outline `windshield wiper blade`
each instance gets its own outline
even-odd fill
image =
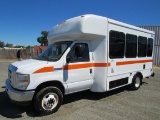
[[[44,56],[40,57],[43,58],[48,61],[48,57]]]

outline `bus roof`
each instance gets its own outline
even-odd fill
[[[142,28],[131,25],[121,22],[105,17],[100,16],[91,14],[85,14],[87,15],[83,15],[66,20],[58,24],[52,29],[50,30],[48,34],[48,38],[49,42],[53,41],[53,40],[66,38],[71,39],[75,39],[79,37],[84,38],[87,36],[88,37],[95,36],[91,39],[101,37],[106,35],[107,27],[107,25],[108,23],[113,24],[120,26],[126,27],[127,28],[132,29],[143,32],[153,34],[155,33],[152,31],[147,30]]]

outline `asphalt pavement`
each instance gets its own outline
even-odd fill
[[[7,77],[8,72],[7,74],[8,65],[10,64],[9,60],[8,62],[2,61],[4,62],[0,62],[0,120],[7,120],[11,119],[22,120],[20,119],[27,120],[160,120],[160,68],[156,67],[154,69],[155,73],[155,77],[153,77],[147,78],[143,80],[143,83],[139,90],[135,91],[131,91],[126,88],[128,87],[125,87],[111,91],[103,93],[95,93],[88,91],[80,92],[65,96],[64,99],[63,104],[57,112],[53,114],[45,116],[38,116],[32,107],[33,106],[22,107],[12,104],[9,100],[5,95],[5,81]]]

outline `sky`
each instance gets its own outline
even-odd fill
[[[37,45],[41,45],[37,41],[37,37],[41,37],[41,31],[45,30],[47,31],[51,30],[54,26],[63,21],[67,19],[81,15],[88,14],[93,14],[103,16],[136,26],[160,26],[160,0],[0,0],[0,41],[3,41],[6,45],[6,43],[10,43],[16,45],[24,45],[26,46],[30,45],[32,46]]]

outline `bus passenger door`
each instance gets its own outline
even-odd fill
[[[122,67],[124,66],[120,66],[116,63],[120,63],[118,62],[123,61],[125,60],[124,56],[125,52],[124,54],[125,44],[125,34],[122,32],[111,30],[110,29],[109,36],[109,55],[108,62],[110,62],[110,67],[108,69],[108,87],[107,85],[108,90],[117,88],[118,87],[128,84],[128,81],[129,73],[125,72],[126,70]]]

